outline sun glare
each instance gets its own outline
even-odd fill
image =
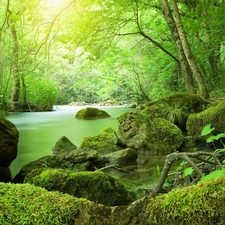
[[[54,7],[58,8],[62,6],[64,1],[65,0],[46,0],[46,6],[50,8],[54,8]]]

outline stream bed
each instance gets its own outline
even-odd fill
[[[10,169],[13,177],[18,173],[22,166],[43,156],[52,155],[52,149],[55,144],[62,136],[66,136],[71,142],[79,147],[84,137],[95,135],[107,127],[113,127],[117,132],[118,126],[117,117],[127,111],[132,111],[124,106],[97,106],[97,107],[106,111],[111,117],[111,118],[96,120],[79,120],[75,118],[76,112],[85,107],[71,106],[55,106],[56,110],[49,112],[33,112],[11,113],[6,116],[6,118],[16,125],[19,132],[18,154],[16,159],[11,164]],[[127,168],[132,173],[122,173],[111,168],[107,173],[132,181],[142,182],[144,186],[155,182],[159,177],[157,167],[157,165],[163,165],[164,161],[163,157],[152,156],[149,158],[145,154],[143,157],[139,157],[137,165]]]

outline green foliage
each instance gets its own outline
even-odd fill
[[[220,169],[222,170],[217,170],[213,171],[207,175],[202,177],[200,180],[200,182],[207,181],[212,179],[216,179],[216,178],[220,177],[225,174],[225,169]]]
[[[211,124],[210,124],[206,126],[205,126],[201,132],[201,136],[204,136],[209,134],[216,128],[211,128]]]
[[[186,120],[188,112],[189,111],[187,107],[183,106],[182,105],[181,107],[179,103],[175,103],[170,106],[169,104],[165,103],[163,103],[163,107],[165,111],[164,114],[164,118],[175,124],[179,125],[179,126],[183,124]]]
[[[38,105],[41,109],[51,109],[55,102],[59,94],[58,88],[55,83],[51,80],[46,78],[47,79],[39,79],[34,81],[32,80],[29,81],[29,88],[27,88],[27,98],[28,102]]]
[[[192,175],[192,174],[194,171],[195,170],[191,167],[187,167],[189,168],[185,168],[182,174],[182,178],[184,178],[184,177]]]

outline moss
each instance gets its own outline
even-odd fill
[[[5,225],[20,225],[24,224],[29,225],[50,225],[73,224],[74,218],[78,211],[77,207],[79,202],[71,196],[67,195],[63,195],[57,192],[53,192],[51,193],[41,188],[38,188],[32,185],[28,184],[21,185],[17,184],[8,184],[0,183],[0,224]]]
[[[173,94],[161,99],[148,103],[147,106],[151,106],[157,104],[167,104],[170,106],[176,105],[180,108],[184,107],[188,109],[191,112],[200,112],[206,108],[209,103],[208,101],[204,99],[197,95],[188,93],[186,92],[182,92],[174,94]]]
[[[164,154],[162,155],[168,154],[178,149],[183,142],[183,136],[181,130],[175,125],[168,121],[161,118],[156,118],[152,120],[151,125],[149,128],[149,133],[147,138],[149,141],[149,147],[158,150],[158,154]]]
[[[91,107],[87,107],[87,108],[82,109],[78,111],[75,117],[78,119],[88,119],[86,120],[93,119],[99,119],[108,118],[111,116],[108,113],[103,110],[102,110],[95,108]]]
[[[200,183],[200,184],[182,189],[176,189],[166,194],[158,196],[154,199],[150,200],[148,205],[149,215],[149,221],[151,221],[151,224],[171,224],[188,225],[217,224],[222,224],[219,217],[223,217],[223,222],[224,220],[225,207],[221,207],[221,205],[224,205],[225,195],[225,176],[221,176],[220,178],[205,182]]]
[[[103,129],[100,133],[94,136],[85,137],[82,142],[80,146],[80,148],[86,148],[99,151],[101,150],[105,150],[106,152],[104,153],[107,153],[120,149],[117,145],[118,140],[114,130],[112,127],[108,127],[108,128]]]
[[[67,170],[57,169],[47,169],[38,174],[34,173],[36,172],[31,173],[26,177],[25,181],[41,187],[45,188],[50,191],[55,190],[72,195],[79,198],[85,198],[92,201],[106,205],[117,205],[126,204],[133,200],[122,184],[117,180],[99,171],[93,172],[75,172]]]
[[[190,115],[188,119],[186,124],[189,136],[190,135],[199,135],[202,130],[206,125],[210,124],[215,128],[215,132],[219,132],[217,133],[224,132],[225,130],[224,131],[225,123],[224,125],[225,117],[225,101],[221,101],[220,103],[215,106],[213,106],[199,113],[193,114]]]

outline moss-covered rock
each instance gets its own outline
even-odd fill
[[[193,114],[190,115],[188,119],[186,124],[188,133],[188,135],[195,136],[196,134],[196,136],[200,135],[200,134],[202,130],[206,125],[210,124],[215,128],[215,132],[218,133],[220,133],[225,132],[225,100],[223,101],[222,101],[216,105],[212,106],[205,110],[199,113]]]
[[[5,225],[13,225],[11,224],[20,225],[26,224],[45,225],[49,225],[74,224],[74,218],[78,213],[78,201],[71,196],[67,195],[63,195],[56,192],[52,193],[40,188],[34,186],[29,184],[20,185],[18,184],[6,184],[0,183],[0,224]]]
[[[121,149],[120,146],[117,145],[119,141],[118,142],[118,138],[113,128],[112,127],[108,127],[104,129],[98,134],[93,136],[91,136],[85,137],[82,142],[80,146],[81,149],[89,149],[96,150],[100,155],[104,155]]]
[[[161,99],[148,103],[146,107],[141,111],[146,114],[151,118],[162,118],[167,120],[173,123],[179,127],[182,131],[185,135],[186,133],[186,123],[188,116],[192,113],[196,112],[200,112],[205,109],[209,102],[208,102],[197,95],[195,95],[187,93],[177,93]]]
[[[71,152],[72,151],[77,149],[77,146],[72,143],[67,137],[63,136],[54,144],[56,145],[52,148],[53,154],[58,155],[64,155]]]
[[[204,99],[197,95],[188,93],[186,92],[181,92],[179,93],[173,94],[161,99],[149,103],[145,106],[160,105],[161,105],[165,104],[170,106],[171,107],[176,106],[176,107],[181,109],[184,108],[188,109],[189,112],[195,112],[195,113],[203,111],[207,106],[209,103],[208,101]]]
[[[36,170],[26,176],[25,182],[31,183],[37,186],[42,187],[50,191],[54,191],[55,190],[72,195],[79,198],[85,198],[92,201],[106,205],[123,205],[127,204],[133,200],[130,194],[126,190],[122,184],[116,179],[99,171],[93,172],[74,172],[69,170],[55,169],[45,169],[47,170],[38,171]]]
[[[155,197],[150,195],[138,200],[127,206],[110,207],[94,203],[84,199],[79,199],[69,195],[56,192],[50,192],[44,189],[28,184],[10,184],[0,183],[0,224],[5,225],[34,225],[88,225],[92,224],[101,225],[165,225],[173,224],[186,225],[220,225],[224,224],[225,218],[225,174],[219,178],[203,182],[193,186],[180,189],[176,189],[166,194],[162,194]]]
[[[152,119],[147,115],[141,112],[129,112],[131,113],[126,113],[118,118],[119,124],[119,133],[123,142],[128,146],[137,150],[146,150],[150,153],[155,155],[168,154],[175,151],[179,148],[183,141],[183,136],[181,130],[177,126],[166,120],[161,118],[156,118]]]
[[[0,167],[3,167],[8,168],[13,160],[16,158],[18,149],[17,146],[19,137],[19,133],[15,125],[11,122],[0,115]]]
[[[92,107],[89,107],[79,110],[75,116],[78,119],[87,119],[85,120],[98,119],[108,118],[111,116],[108,113],[103,110],[96,108]]]

